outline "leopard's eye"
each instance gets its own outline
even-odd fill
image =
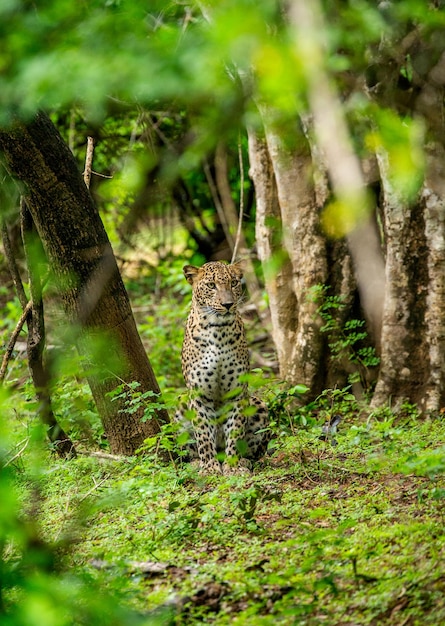
[[[234,287],[238,285],[239,283],[240,282],[236,279],[232,279],[231,284],[232,287]]]
[[[208,288],[213,289],[215,289],[216,286],[214,282],[207,282],[207,284]]]

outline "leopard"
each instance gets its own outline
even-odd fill
[[[186,323],[182,351],[182,370],[188,393],[189,430],[193,433],[195,450],[200,470],[202,474],[250,472],[253,462],[259,460],[266,452],[271,436],[268,411],[263,401],[254,396],[250,396],[246,382],[241,379],[250,371],[250,359],[244,324],[238,308],[243,296],[243,261],[230,264],[220,261],[210,261],[199,267],[187,264],[183,269],[184,277],[192,287],[192,303]]]

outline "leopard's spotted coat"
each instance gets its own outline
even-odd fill
[[[253,397],[248,398],[247,385],[239,381],[240,376],[249,371],[249,356],[243,321],[237,309],[237,305],[242,295],[242,269],[239,263],[230,265],[220,262],[209,262],[198,268],[190,265],[184,266],[184,275],[193,288],[192,306],[187,320],[182,352],[182,366],[184,378],[190,394],[189,407],[193,415],[192,424],[201,471],[208,473],[231,473],[235,465],[248,466],[249,460],[257,460],[265,451],[270,438],[267,409],[261,401]],[[256,410],[253,416],[243,410],[249,404],[254,405]],[[222,465],[217,457],[219,451],[225,452],[225,460]]]

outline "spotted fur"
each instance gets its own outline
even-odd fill
[[[193,415],[192,424],[201,471],[208,473],[232,473],[234,465],[249,466],[249,460],[257,459],[265,452],[269,439],[267,408],[258,398],[248,398],[247,386],[239,382],[239,377],[249,371],[249,356],[243,321],[237,309],[242,293],[242,268],[240,263],[229,265],[219,262],[209,262],[199,268],[190,265],[184,266],[184,275],[193,288],[192,306],[187,320],[182,352],[182,366],[184,378],[189,391],[189,407]],[[254,405],[256,410],[253,416],[247,417],[244,408],[250,404]],[[218,451],[223,451],[226,459],[222,465],[217,458]]]

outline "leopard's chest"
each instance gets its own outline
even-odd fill
[[[238,387],[240,375],[248,371],[249,364],[248,351],[244,333],[244,329],[240,320],[236,320],[232,323],[209,325],[205,327],[197,325],[191,325],[187,328],[183,351],[183,373],[188,387],[198,389],[208,397],[216,400],[221,398],[228,392]]]

